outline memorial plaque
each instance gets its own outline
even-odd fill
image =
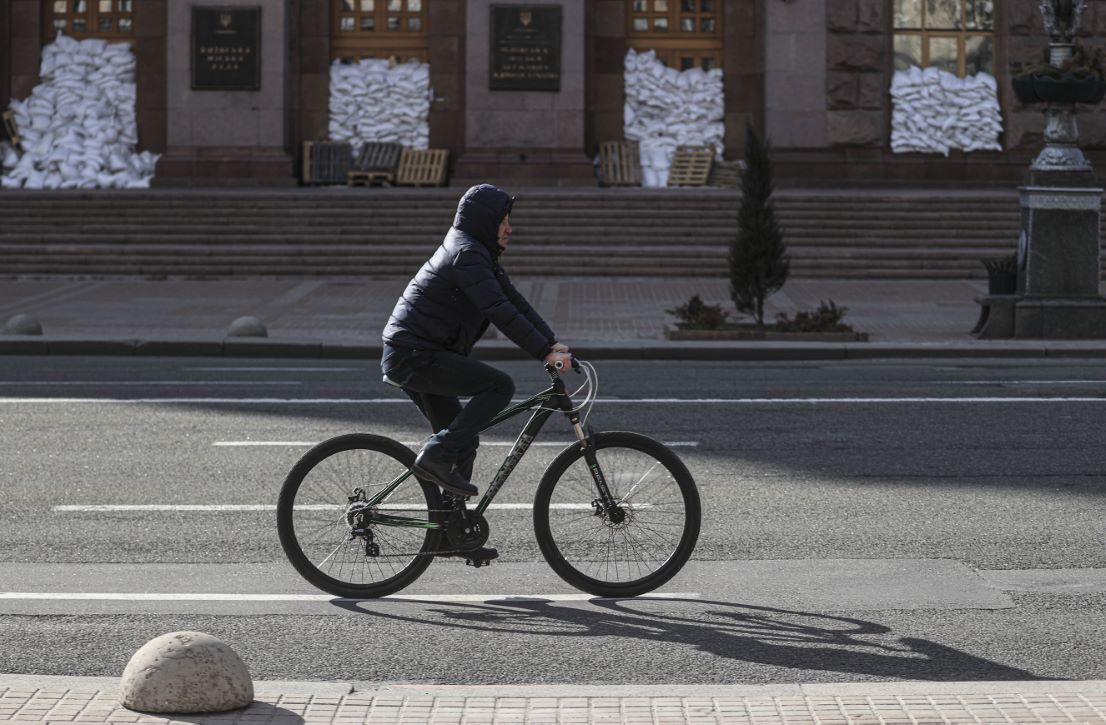
[[[490,90],[520,90],[559,91],[561,71],[562,9],[556,5],[493,5],[491,9]]]
[[[192,90],[259,90],[261,86],[260,52],[261,7],[200,7],[193,7],[192,22]]]

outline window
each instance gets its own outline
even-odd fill
[[[43,25],[44,41],[51,42],[59,32],[77,38],[101,38],[111,40],[130,40],[134,38],[134,4],[142,0],[44,0],[45,20]]]
[[[427,7],[430,0],[336,0],[332,44],[334,57],[352,60],[371,57],[380,58],[394,57],[401,62],[411,59],[427,61]]]
[[[653,50],[662,61],[681,70],[697,67],[708,69],[721,66],[722,44],[721,0],[628,0],[627,7],[629,45],[637,51]]]
[[[994,0],[892,0],[894,11],[894,63],[896,71],[906,69],[913,65],[923,67],[934,66],[962,77],[984,72],[994,75]]]

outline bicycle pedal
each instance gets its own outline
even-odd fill
[[[475,568],[485,567],[489,565],[491,560],[485,559],[480,559],[466,558],[466,565],[471,566]]]

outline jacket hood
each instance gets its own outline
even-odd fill
[[[481,184],[468,189],[460,200],[453,224],[455,228],[468,234],[482,243],[496,256],[501,251],[497,242],[497,234],[500,223],[510,212],[515,199],[499,188],[488,184]]]

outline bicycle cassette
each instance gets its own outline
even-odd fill
[[[483,515],[474,511],[461,509],[451,512],[446,522],[445,531],[451,545],[462,551],[470,551],[481,547],[487,541],[489,534],[489,528],[486,520]]]

